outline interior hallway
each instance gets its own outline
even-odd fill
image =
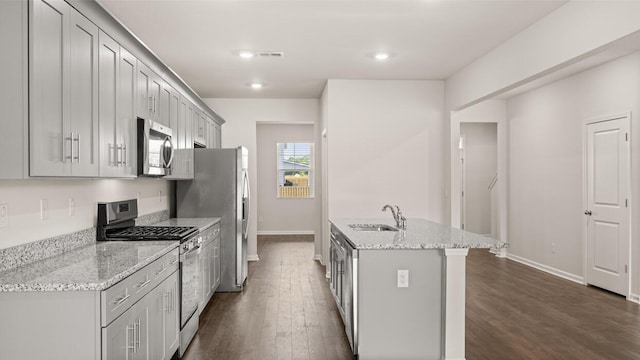
[[[471,250],[467,262],[466,360],[534,360],[640,359],[640,306],[608,292],[570,282],[506,259],[496,258],[485,250]],[[342,323],[324,275],[324,267],[313,259],[313,236],[258,236],[259,262],[250,262],[248,284],[244,293],[216,293],[213,300],[201,315],[199,331],[185,356],[184,360],[243,359],[352,359]]]

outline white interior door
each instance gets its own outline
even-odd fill
[[[622,117],[615,119],[587,124],[586,135],[586,176],[587,200],[585,213],[587,221],[586,283],[591,284],[626,296],[629,292],[629,210],[628,206],[629,146],[628,138],[629,126],[629,117]]]

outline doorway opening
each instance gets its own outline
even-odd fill
[[[493,237],[499,239],[499,216],[498,169],[497,151],[498,147],[497,138],[497,123],[460,123],[460,139],[459,144],[461,175],[461,195],[460,210],[461,228],[468,231]]]

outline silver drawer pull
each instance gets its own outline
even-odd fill
[[[150,279],[138,285],[138,288],[141,289],[147,286],[152,280]]]
[[[119,299],[114,301],[113,304],[118,305],[122,304],[123,303],[130,298],[130,296],[129,294]]]
[[[164,268],[160,271],[155,273],[157,274],[155,275],[160,275],[164,273],[167,269],[168,268]]]
[[[172,265],[176,264],[179,260],[179,258],[176,258],[175,260],[170,263],[170,265]]]

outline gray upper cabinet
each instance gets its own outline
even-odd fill
[[[135,107],[136,59],[104,32],[100,31],[99,70],[99,99],[100,147],[100,177],[136,177],[135,161],[136,141],[135,132],[136,128]]]
[[[137,116],[144,119],[160,122],[167,126],[169,125],[163,123],[161,117],[161,97],[164,85],[162,78],[141,61],[137,61],[137,72],[138,76],[137,83],[137,92],[138,96],[137,107]]]
[[[169,108],[170,118],[169,116],[170,127],[173,132],[173,141],[176,148],[171,176],[164,177],[168,179],[193,179],[194,175],[194,169],[193,164],[194,160],[193,145],[193,131],[192,125],[193,107],[190,102],[175,89],[171,89]]]
[[[61,0],[34,0],[31,9],[32,18],[30,31],[32,56],[30,60],[31,72],[30,83],[31,111],[30,122],[30,176],[80,176],[93,177],[98,175],[98,27]]]
[[[203,147],[207,147],[207,143],[206,141],[207,137],[206,132],[206,118],[204,113],[198,108],[194,105],[193,112],[193,123],[194,131],[193,129],[194,139],[194,143],[196,143]]]
[[[28,31],[27,26],[27,3],[22,1],[0,1],[0,48],[11,51],[0,51],[0,78],[2,82],[0,89],[0,140],[0,179],[23,179],[26,174],[26,147],[28,143],[27,134],[27,81],[28,77],[27,64]]]

